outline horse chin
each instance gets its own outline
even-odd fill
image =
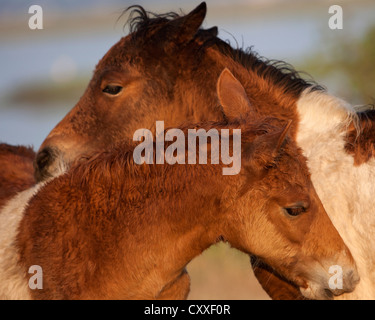
[[[334,293],[329,289],[325,288],[318,284],[314,283],[308,283],[306,287],[300,287],[300,291],[303,296],[308,299],[315,300],[332,300],[334,297]]]

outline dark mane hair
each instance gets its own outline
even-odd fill
[[[309,88],[313,91],[324,91],[325,88],[317,84],[310,75],[305,72],[296,71],[292,65],[283,61],[264,58],[254,51],[252,47],[244,48],[233,48],[228,40],[224,41],[217,37],[217,27],[208,29],[199,29],[194,39],[201,41],[200,50],[203,51],[207,48],[214,47],[221,53],[237,62],[249,70],[253,71],[260,77],[283,89],[283,92],[298,95],[305,89]],[[166,26],[168,22],[184,16],[175,12],[170,12],[162,14],[158,14],[147,11],[141,6],[135,5],[129,7],[123,12],[121,16],[130,11],[129,17],[126,23],[129,28],[129,32],[133,34],[135,40],[145,39],[145,38],[156,35],[159,30]],[[165,39],[166,34],[161,34],[159,40]],[[167,30],[162,31],[167,33]],[[302,74],[306,77],[305,79]]]
[[[149,30],[152,28],[157,28],[162,24],[180,17],[180,15],[174,12],[171,12],[160,14],[153,13],[145,10],[142,6],[138,5],[132,5],[123,11],[120,17],[124,15],[130,11],[129,16],[124,26],[124,29],[127,25],[129,28],[129,32],[132,33],[139,32],[142,30]]]
[[[261,56],[250,47],[243,49],[241,48],[233,49],[230,44],[216,37],[217,38],[212,40],[220,52],[242,65],[247,69],[253,70],[259,77],[270,80],[274,83],[285,88],[287,93],[296,91],[299,93],[310,86],[312,91],[325,90],[324,88],[316,83],[308,73],[301,71],[296,71],[292,65],[282,60],[268,59]],[[302,74],[303,74],[310,79],[303,78]]]

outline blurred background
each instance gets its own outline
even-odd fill
[[[198,5],[201,1],[163,0],[79,0],[52,0],[24,1],[0,0],[0,141],[12,144],[32,145],[37,150],[49,132],[78,101],[89,81],[96,64],[112,45],[129,31],[124,27],[125,17],[116,22],[124,8],[138,3],[150,11],[159,13],[174,11],[187,13]],[[350,0],[344,1],[314,0],[207,0],[208,12],[203,27],[219,26],[219,37],[235,46],[251,47],[262,56],[272,59],[283,60],[291,64],[298,70],[304,71],[331,92],[355,105],[374,104],[375,87],[375,0]],[[260,287],[252,273],[248,257],[223,243],[211,248],[190,263],[188,267],[192,282],[190,299],[268,299],[267,295]],[[332,30],[328,27],[329,7],[334,4],[343,7],[343,30]],[[28,23],[30,16],[29,7],[34,4],[40,5],[43,10],[43,30],[30,30]]]

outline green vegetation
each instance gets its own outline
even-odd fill
[[[352,38],[343,33],[338,40],[336,35],[334,40],[324,39],[325,43],[331,43],[333,44],[316,54],[306,62],[302,68],[312,75],[319,82],[327,84],[329,89],[333,89],[337,95],[345,99],[354,104],[366,104],[375,102],[375,25],[366,32],[365,36],[358,40]]]

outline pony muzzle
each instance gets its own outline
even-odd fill
[[[67,166],[65,163],[62,152],[56,148],[47,146],[43,148],[38,152],[34,161],[34,174],[36,181],[40,182],[52,177],[56,176],[66,171]]]
[[[339,265],[333,265],[323,268],[321,264],[318,264],[307,277],[309,280],[303,285],[300,288],[302,295],[309,299],[321,300],[332,299],[336,296],[351,292],[354,290],[360,279],[357,270],[355,266],[342,267]]]

